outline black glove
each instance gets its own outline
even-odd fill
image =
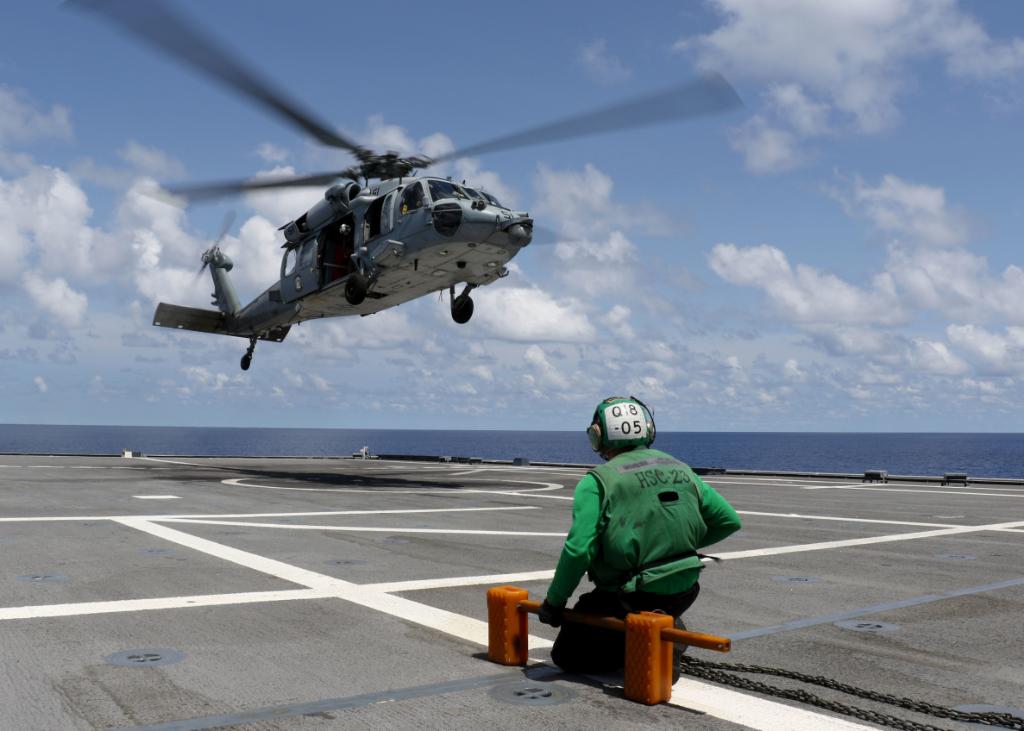
[[[563,616],[564,606],[556,606],[552,604],[545,599],[539,608],[538,615],[539,621],[553,627],[558,627],[562,624]]]

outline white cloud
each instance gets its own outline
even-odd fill
[[[635,333],[630,323],[631,311],[628,307],[618,304],[616,304],[606,313],[603,319],[606,326],[613,333],[622,338],[629,340],[635,338]]]
[[[952,324],[947,327],[946,332],[949,341],[963,352],[985,372],[1001,374],[1017,374],[1024,373],[1024,327],[1015,326],[1007,327],[1004,334],[995,333],[975,325],[958,325]]]
[[[38,375],[32,380],[40,393],[47,393],[49,389],[48,384],[42,376]]]
[[[907,355],[907,361],[909,366],[914,369],[941,375],[957,375],[965,373],[969,368],[966,362],[951,352],[945,343],[923,339],[914,339]]]
[[[245,200],[256,212],[276,224],[275,228],[298,218],[322,198],[326,186],[309,186],[262,191],[253,191],[245,194]],[[278,165],[270,169],[259,171],[253,176],[252,180],[283,178],[297,175],[294,166]]]
[[[287,149],[280,147],[268,142],[264,142],[257,147],[256,154],[266,162],[273,163],[283,163],[288,159],[289,153]]]
[[[785,361],[783,369],[784,376],[787,380],[798,381],[805,381],[808,375],[801,369],[797,360],[792,358]]]
[[[24,287],[37,307],[53,316],[64,327],[74,327],[81,324],[87,311],[88,301],[87,296],[72,289],[64,278],[60,277],[48,281],[33,271],[24,276]]]
[[[221,391],[233,381],[238,381],[240,377],[236,376],[233,378],[222,372],[214,372],[205,367],[199,366],[187,366],[181,369],[181,371],[188,381],[202,390],[213,391]]]
[[[695,54],[700,66],[720,70],[730,76],[776,82],[764,96],[764,109],[804,139],[834,130],[833,118],[862,133],[876,133],[893,125],[899,118],[899,94],[910,84],[912,61],[937,57],[944,60],[951,76],[976,79],[994,79],[1024,69],[1024,40],[1015,37],[1004,42],[992,39],[977,21],[959,8],[956,0],[903,0],[899,2],[854,0],[710,0],[723,23],[706,35],[684,38],[675,44],[675,50]],[[770,125],[761,133],[766,142],[773,138],[767,131],[780,125]],[[762,173],[785,168],[761,166]],[[775,134],[776,149],[781,149]]]
[[[756,115],[730,132],[730,145],[737,151],[743,153],[747,168],[754,173],[773,173],[795,168],[804,161],[804,155],[797,147],[797,139],[792,133],[784,129],[771,126],[765,118],[760,115]]]
[[[550,363],[543,348],[537,345],[531,345],[526,350],[523,357],[526,364],[532,368],[534,374],[532,378],[535,384],[560,389],[568,388],[569,381],[562,372]]]
[[[494,376],[492,371],[487,365],[478,365],[470,368],[471,373],[480,379],[489,383],[494,381]]]
[[[814,101],[807,96],[802,86],[796,83],[775,84],[767,91],[766,98],[779,115],[790,122],[797,132],[805,136],[817,136],[830,132],[829,116],[830,110],[826,103]]]
[[[0,84],[0,145],[30,142],[37,139],[48,138],[71,139],[72,131],[68,109],[59,105],[53,105],[48,112],[37,111],[30,99],[24,93],[7,86]]]
[[[1013,323],[1024,323],[1024,269],[1015,265],[1007,266],[999,278],[991,276],[986,259],[960,249],[935,249],[920,247],[913,250],[891,245],[887,268],[909,302],[923,308],[933,309],[955,317],[1002,317]]]
[[[831,194],[842,203],[850,214],[866,218],[882,231],[905,237],[912,243],[945,246],[959,245],[966,241],[968,233],[967,223],[962,212],[950,210],[943,188],[910,182],[890,174],[884,176],[876,187],[868,185],[859,177],[855,178],[851,191],[831,190]]]
[[[511,287],[498,285],[492,288],[483,289],[473,294],[476,302],[474,321],[479,323],[485,336],[512,341],[537,342],[588,342],[594,339],[595,331],[580,303],[572,299],[557,301],[546,292],[536,287]]]
[[[304,382],[302,375],[294,372],[288,368],[283,368],[281,372],[288,384],[293,387],[298,388],[303,386]]]
[[[723,279],[737,285],[752,286],[762,289],[781,314],[794,322],[814,324],[895,324],[905,319],[891,278],[887,273],[875,276],[870,290],[854,286],[835,276],[805,265],[799,265],[793,269],[782,251],[775,247],[765,245],[741,248],[731,244],[716,244],[709,257],[710,267]]]
[[[84,192],[65,171],[45,166],[33,166],[23,176],[9,180],[0,179],[0,259],[0,281],[13,281],[24,268],[30,264],[47,271],[58,271],[73,278],[94,276],[98,270],[107,268],[111,257],[118,257],[118,252],[108,249],[109,241],[100,242],[100,234],[88,225],[92,212]]]
[[[184,164],[157,148],[146,146],[131,139],[124,147],[117,151],[117,155],[141,174],[158,178],[167,178],[180,177],[185,174]]]
[[[617,57],[608,52],[606,39],[597,39],[580,47],[577,56],[577,60],[592,78],[598,82],[611,84],[625,81],[632,77],[632,71]]]

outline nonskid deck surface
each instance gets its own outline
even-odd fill
[[[531,670],[500,667],[486,661],[485,588],[511,582],[542,598],[571,519],[572,489],[583,469],[319,459],[45,457],[4,455],[0,457],[0,688],[4,729],[395,728],[647,728],[658,723],[693,729],[849,729],[869,726],[818,710],[682,678],[670,704],[647,707],[622,699],[619,678],[578,678],[556,674],[547,661],[554,630],[531,620]],[[703,659],[777,666],[947,706],[1021,707],[1024,696],[1021,617],[1024,609],[1024,486],[953,486],[724,475],[706,478],[741,512],[745,528],[712,551],[726,560],[704,572],[701,596],[685,619],[690,627],[734,638],[731,655],[690,650]],[[859,705],[952,729],[970,727],[854,700]]]

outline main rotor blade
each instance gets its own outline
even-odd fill
[[[742,106],[742,101],[731,85],[718,73],[710,73],[683,85],[632,99],[603,109],[572,116],[517,133],[508,135],[434,158],[432,162],[436,164],[454,159],[491,152],[610,132],[630,128],[658,124],[674,120],[717,114]]]
[[[311,135],[323,144],[347,150],[358,156],[366,153],[362,147],[332,130],[280,90],[261,77],[211,37],[159,0],[67,0],[66,5],[81,10],[94,11],[144,41],[160,49],[170,56],[219,81],[259,105],[274,112]]]
[[[165,187],[171,194],[184,196],[191,200],[211,200],[245,192],[272,189],[326,185],[342,177],[342,172],[329,172],[295,177],[279,178],[261,178],[190,185],[170,186]]]

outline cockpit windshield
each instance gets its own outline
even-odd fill
[[[461,187],[449,181],[434,179],[428,181],[430,196],[434,202],[444,199],[457,199],[468,200],[469,196]]]
[[[500,208],[506,208],[504,205],[500,203],[496,197],[486,192],[483,192],[482,195],[493,205]]]
[[[480,191],[463,185],[462,190],[472,198],[484,201],[489,204],[501,208],[507,208],[502,204],[500,203],[496,197],[488,193]]]

